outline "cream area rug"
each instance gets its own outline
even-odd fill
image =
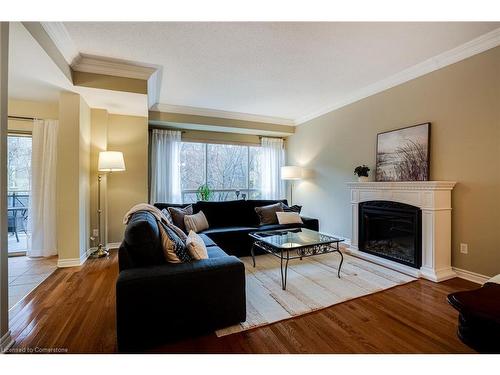
[[[344,253],[344,261],[341,270],[341,278],[337,278],[337,272],[340,261],[340,256],[337,252],[289,261],[288,272],[287,289],[282,291],[280,271],[280,260],[269,254],[256,256],[256,267],[252,268],[252,257],[239,258],[245,263],[246,274],[247,320],[240,324],[215,331],[219,337],[280,321],[327,307],[352,299],[416,280],[414,278],[398,272],[352,256]]]

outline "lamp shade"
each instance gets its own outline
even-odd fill
[[[98,164],[98,171],[103,172],[108,172],[125,171],[125,165],[123,156],[123,152],[111,151],[104,151],[99,153]]]
[[[303,175],[303,170],[301,167],[295,166],[285,166],[281,167],[281,179],[284,180],[298,180],[302,179]]]

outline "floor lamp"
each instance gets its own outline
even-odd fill
[[[121,171],[125,171],[125,164],[122,152],[112,151],[104,151],[99,153],[98,164],[98,186],[97,209],[97,219],[99,243],[97,249],[90,256],[93,258],[99,258],[108,256],[109,254],[102,242],[101,227],[101,216],[102,212],[101,203],[101,184],[103,173],[111,173]]]
[[[303,171],[301,167],[295,166],[285,166],[281,167],[281,179],[283,180],[287,180],[291,181],[290,186],[290,206],[293,205],[293,185],[294,181],[299,180],[303,178]]]

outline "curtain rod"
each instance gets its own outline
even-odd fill
[[[28,121],[33,121],[37,119],[32,117],[16,116],[8,116],[8,118],[17,120]]]
[[[172,127],[158,126],[148,124],[148,128],[151,129],[168,130],[182,131],[180,132],[182,133],[186,133],[186,131],[184,130],[180,130],[176,128]]]

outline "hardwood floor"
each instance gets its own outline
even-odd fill
[[[218,338],[213,334],[167,345],[155,349],[150,352],[177,353],[467,353],[473,351],[459,341],[456,335],[457,313],[446,301],[446,295],[453,291],[476,288],[476,284],[457,278],[439,284],[421,280],[336,305],[316,312],[248,331]],[[89,260],[80,268],[58,269],[23,301],[21,309],[10,321],[12,334],[15,340],[14,350],[54,348],[60,352],[81,353],[110,353],[116,351],[115,320],[115,283],[118,273],[117,252],[113,251],[108,259]]]

